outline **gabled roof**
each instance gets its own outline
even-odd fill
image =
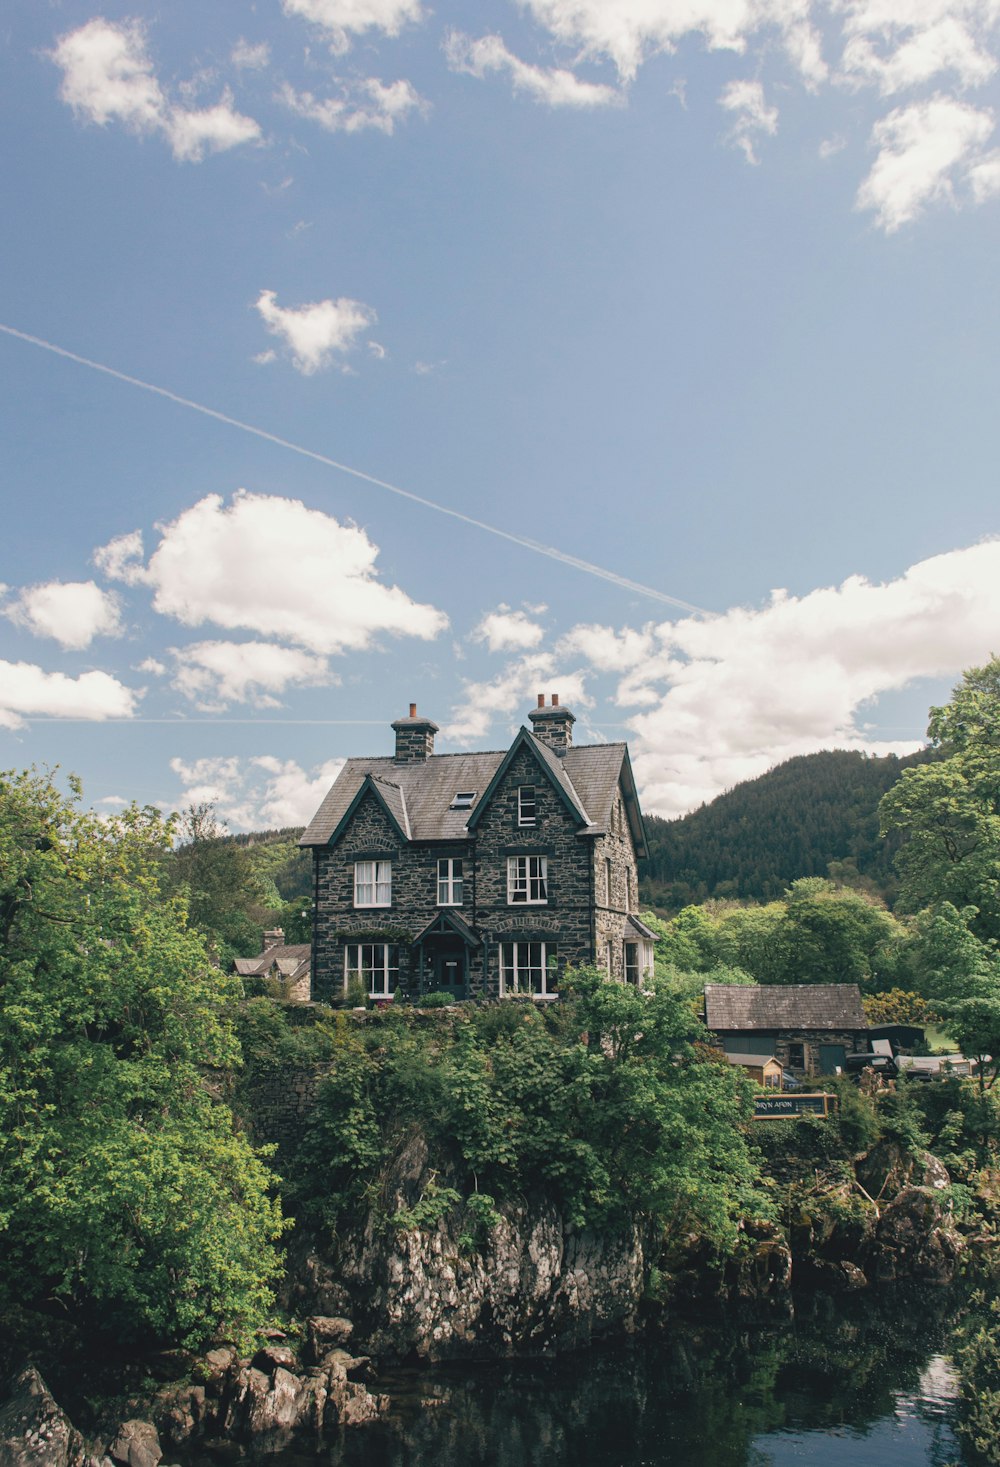
[[[349,758],[299,842],[302,846],[325,846],[338,837],[355,802],[362,795],[366,777],[404,839],[419,841],[465,840],[468,825],[511,750],[474,753],[433,755],[426,760],[397,763],[391,756]],[[525,729],[514,742],[519,747],[522,734],[538,756],[539,763],[580,823],[580,834],[599,835],[609,828],[615,794],[621,780],[632,835],[639,855],[648,853],[625,743],[573,747],[561,758]],[[456,793],[474,791],[477,799],[472,811],[450,809]]]
[[[522,727],[502,760],[489,784],[477,801],[468,821],[468,830],[473,830],[484,812],[488,807],[493,795],[516,756],[522,749],[527,748],[536,758],[541,769],[569,811],[582,825],[589,826],[591,822],[567,773],[559,756],[552,752],[544,742]]]
[[[455,934],[470,946],[481,946],[482,939],[463,918],[459,912],[452,908],[441,908],[412,941],[414,945],[421,943],[428,936],[447,931]]]
[[[310,944],[275,944],[252,958],[235,958],[234,965],[236,973],[241,976],[254,976],[269,973],[276,965],[282,977],[291,978],[301,976],[309,967],[311,951]]]
[[[637,940],[656,943],[656,934],[634,914],[629,914],[626,919],[625,928],[625,941]]]
[[[828,984],[749,986],[707,984],[705,990],[706,1025],[715,1032],[793,1029],[862,1030],[868,1028],[857,984]]]

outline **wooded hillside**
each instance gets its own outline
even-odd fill
[[[640,867],[641,902],[669,912],[713,898],[767,901],[778,898],[794,879],[807,876],[831,876],[847,885],[860,884],[891,898],[894,888],[893,856],[899,841],[879,837],[878,801],[908,767],[934,759],[934,751],[924,750],[909,756],[868,757],[857,751],[833,750],[792,758],[756,779],[742,783],[683,818],[671,821],[646,816],[646,828],[651,855]]]

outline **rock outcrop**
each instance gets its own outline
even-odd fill
[[[0,1464],[4,1467],[82,1467],[86,1457],[82,1438],[53,1398],[39,1372],[31,1366],[22,1371],[10,1382],[8,1400],[0,1409]]]

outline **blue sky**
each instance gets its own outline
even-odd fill
[[[4,226],[0,234],[0,467],[5,505],[0,574],[0,768],[43,762],[78,772],[95,807],[213,799],[234,828],[306,820],[345,754],[391,750],[388,723],[413,701],[441,725],[437,748],[503,747],[541,691],[573,705],[580,741],[629,738],[646,810],[672,816],[790,755],[826,747],[910,749],[961,670],[1000,650],[1000,542],[997,536],[1000,0],[486,0],[474,6],[406,0],[225,0],[157,6],[11,0],[0,33]]]

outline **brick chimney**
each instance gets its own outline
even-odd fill
[[[570,710],[559,705],[559,694],[552,694],[550,706],[545,706],[545,694],[537,694],[537,708],[531,710],[528,716],[531,722],[533,734],[559,756],[563,756],[572,745],[572,726],[576,719]]]
[[[285,939],[284,929],[278,928],[263,931],[263,952],[273,947],[284,945]]]
[[[425,762],[434,752],[434,736],[438,731],[438,727],[432,720],[418,717],[416,704],[412,702],[409,706],[409,716],[395,721],[391,726],[396,736],[395,753],[394,758],[396,763]]]

